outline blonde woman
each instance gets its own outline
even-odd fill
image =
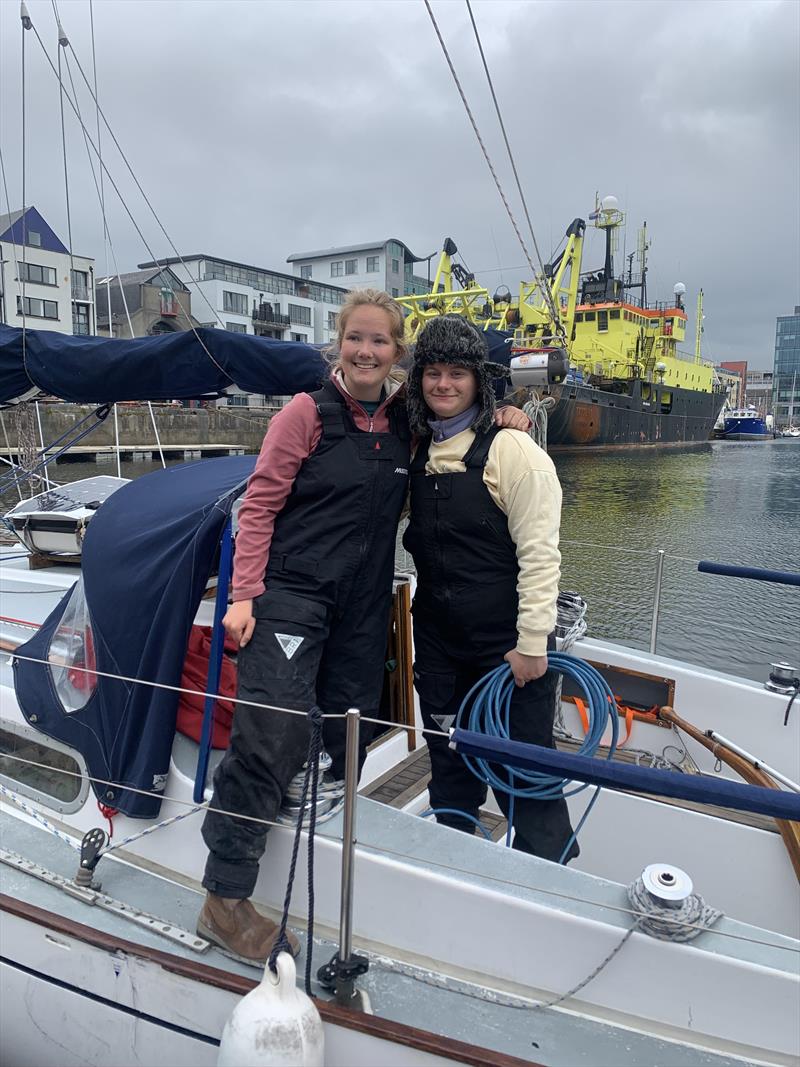
[[[376,715],[382,686],[386,634],[391,600],[396,527],[406,499],[411,442],[397,365],[405,353],[403,312],[398,304],[382,291],[367,289],[350,292],[339,315],[336,357],[330,378],[317,392],[297,394],[272,421],[241,506],[232,585],[232,604],[223,621],[227,634],[238,643],[238,699],[305,710],[315,705],[332,714],[357,705],[365,715]],[[197,931],[234,955],[248,961],[265,961],[275,939],[276,925],[258,914],[250,903],[267,837],[266,825],[210,811],[203,824],[203,837],[210,850],[203,883],[208,892]],[[235,713],[230,746],[216,772],[211,807],[269,820],[275,820],[289,782],[303,765],[310,731],[306,718],[239,704]],[[341,720],[327,720],[323,737],[336,779],[344,777],[344,738]]]

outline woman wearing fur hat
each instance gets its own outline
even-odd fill
[[[525,434],[496,427],[491,365],[486,362],[487,348],[483,335],[460,316],[444,316],[430,321],[419,336],[408,383],[408,410],[411,429],[422,437],[411,465],[411,515],[403,543],[414,559],[419,581],[414,601],[415,677],[424,724],[433,731],[449,729],[466,694],[485,673],[507,661],[517,682],[511,705],[511,734],[514,739],[552,747],[556,677],[547,664],[548,641],[555,624],[560,567],[559,538],[561,491],[552,460]],[[475,818],[486,796],[486,785],[474,776],[440,733],[427,735],[433,771],[429,789],[432,809],[455,809]],[[516,800],[513,819],[515,848],[558,862],[572,832],[566,802],[560,800]],[[474,823],[458,814],[441,813],[438,822],[472,833]],[[508,795],[498,792],[498,803],[507,814]],[[573,843],[568,859],[579,854]]]

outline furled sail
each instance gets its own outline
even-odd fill
[[[234,386],[251,393],[266,395],[289,395],[318,388],[326,375],[326,362],[318,347],[299,342],[287,342],[210,328],[131,339],[72,336],[50,331],[26,330],[0,325],[0,405],[10,405],[43,393],[66,401],[103,404],[120,401],[190,399],[218,396]]]

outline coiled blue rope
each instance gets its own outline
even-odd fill
[[[585,693],[589,727],[577,755],[594,756],[597,752],[607,725],[611,726],[611,739],[606,758],[612,759],[617,746],[619,727],[615,698],[603,676],[591,665],[566,653],[551,652],[547,654],[549,668],[572,678]],[[516,687],[511,669],[505,662],[487,674],[468,692],[461,705],[456,722],[456,726],[494,737],[511,740],[510,725],[511,701]],[[497,765],[475,757],[462,756],[467,767],[494,790],[507,794],[510,798],[506,844],[510,845],[515,798],[547,800],[573,796],[588,787],[586,783],[577,783],[567,790],[568,779],[532,771],[506,770],[507,777],[502,777],[496,770]],[[564,861],[587,818],[600,792],[599,786],[563,851],[559,862]]]
[[[491,833],[483,823],[476,817],[459,809],[451,808],[428,808],[420,813],[420,818],[425,818],[431,815],[449,814],[458,816],[469,820],[480,832],[485,839],[491,841]]]

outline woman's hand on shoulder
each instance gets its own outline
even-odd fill
[[[252,636],[256,621],[253,615],[253,603],[252,598],[231,603],[222,621],[227,636],[241,648],[248,644]]]
[[[528,432],[532,424],[531,420],[525,412],[511,404],[497,408],[495,415],[495,424],[501,428],[508,428]]]
[[[542,656],[534,656],[520,653],[515,649],[505,654],[504,659],[509,665],[512,671],[516,685],[521,688],[528,682],[535,680],[543,676],[548,668],[548,659],[546,654]]]

